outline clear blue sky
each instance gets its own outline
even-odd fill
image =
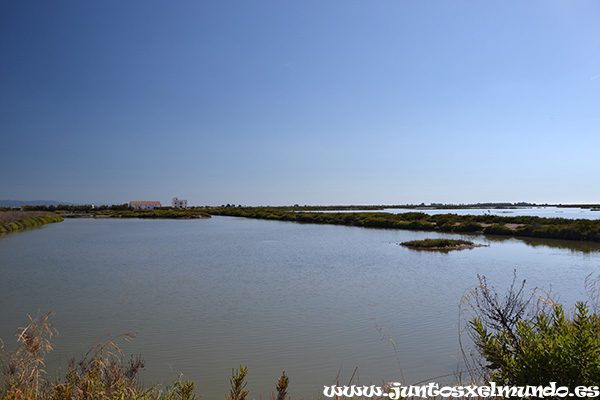
[[[0,199],[50,199],[79,203],[123,203],[133,200],[159,200],[166,204],[176,195],[194,205],[234,203],[248,205],[323,204],[401,204],[405,203],[515,201],[570,203],[600,202],[600,1],[556,0],[450,0],[140,1],[29,1],[3,0],[0,9]]]

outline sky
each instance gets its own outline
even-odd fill
[[[172,197],[187,199],[189,205],[391,204],[505,202],[566,203],[600,203],[600,2],[591,0],[371,0],[136,1],[8,0],[0,1],[0,199],[23,200],[47,199],[82,204],[120,204],[135,200],[152,200],[169,204]]]

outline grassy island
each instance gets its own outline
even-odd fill
[[[482,247],[483,245],[473,243],[473,242],[462,240],[438,239],[426,239],[422,240],[417,240],[400,243],[400,245],[413,249],[419,250],[442,251],[460,250],[473,248],[476,247]]]

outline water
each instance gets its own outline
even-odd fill
[[[401,380],[411,384],[455,371],[460,360],[457,326],[461,296],[477,283],[477,274],[484,274],[500,290],[510,285],[513,268],[533,285],[553,289],[567,305],[584,298],[584,278],[591,273],[600,274],[600,245],[544,240],[493,239],[483,236],[448,235],[444,237],[466,238],[490,246],[449,253],[418,252],[396,245],[402,241],[443,236],[438,233],[368,229],[353,227],[302,224],[223,217],[202,220],[75,219],[0,238],[0,337],[10,346],[15,329],[26,321],[25,314],[51,310],[60,335],[55,341],[56,349],[48,358],[48,370],[63,372],[70,357],[80,358],[97,339],[108,340],[107,334],[139,333],[132,342],[121,345],[125,353],[142,353],[148,364],[141,376],[146,383],[169,384],[181,373],[196,382],[197,392],[210,399],[224,398],[232,368],[248,364],[250,396],[268,395],[283,370],[290,378],[289,393],[294,397],[315,398],[325,384],[332,384],[341,368],[340,381],[348,380],[357,366],[361,383]]]

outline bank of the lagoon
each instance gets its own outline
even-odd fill
[[[0,238],[0,302],[4,307],[0,320],[0,336],[9,347],[16,328],[22,325],[28,312],[53,310],[60,334],[56,339],[56,350],[47,357],[48,370],[64,372],[70,357],[81,358],[97,338],[137,331],[139,336],[123,346],[124,353],[141,353],[148,363],[141,380],[147,384],[169,384],[180,372],[196,382],[197,392],[208,398],[223,398],[228,389],[232,367],[249,365],[248,387],[254,399],[273,390],[274,382],[284,370],[290,379],[289,393],[293,397],[314,398],[324,385],[333,383],[341,366],[341,380],[348,379],[357,365],[361,383],[400,380],[411,384],[456,371],[460,359],[457,330],[458,306],[465,291],[478,284],[477,274],[484,274],[500,291],[510,284],[513,269],[532,286],[551,288],[569,305],[585,297],[583,286],[586,275],[600,272],[600,243],[508,238],[490,236],[304,224],[217,216],[201,220],[75,219]],[[436,237],[468,240],[489,246],[449,253],[419,252],[398,246],[402,242]],[[397,352],[389,343],[393,338]]]
[[[12,233],[40,226],[51,223],[61,222],[63,221],[63,217],[50,212],[32,212],[10,211],[0,211],[0,235],[8,233]]]
[[[80,211],[76,210],[72,211],[58,211],[67,218],[129,218],[152,219],[196,219],[211,218],[210,214],[203,210],[194,208],[186,209],[175,209],[166,207],[164,208],[149,210],[135,210],[131,209],[115,210],[92,210]]]
[[[435,231],[451,233],[480,233],[505,236],[547,238],[596,242],[600,242],[600,220],[582,219],[548,218],[533,216],[499,216],[488,213],[477,215],[460,215],[452,213],[434,214],[428,214],[416,211],[401,213],[371,212],[306,212],[301,209],[253,207],[255,208],[220,208],[207,210],[214,215],[220,215],[304,223],[342,225],[375,228],[412,230],[421,231]]]

